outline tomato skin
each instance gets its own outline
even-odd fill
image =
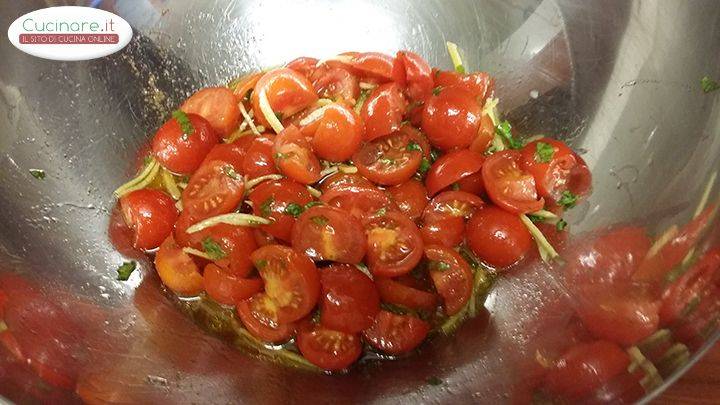
[[[485,193],[484,182],[481,171],[476,173],[465,177],[457,181],[458,186],[460,191],[468,192],[468,193],[477,195],[481,195]]]
[[[186,114],[194,130],[191,134],[185,134],[177,120],[173,117],[160,127],[153,138],[151,148],[153,155],[162,166],[175,173],[182,174],[190,174],[198,168],[205,157],[218,142],[218,137],[208,121],[196,114]]]
[[[365,255],[366,247],[365,235],[361,223],[341,209],[328,206],[314,206],[305,211],[299,218],[292,231],[292,245],[294,249],[307,255],[315,261],[329,260],[341,263],[354,264],[359,263]]]
[[[261,293],[256,295],[249,299],[241,301],[237,304],[236,310],[243,324],[248,330],[252,334],[262,340],[273,343],[282,343],[288,341],[295,333],[295,323],[286,323],[274,325],[269,325],[263,321],[268,315],[262,312],[263,305],[262,300],[271,300],[266,295]]]
[[[196,114],[204,118],[210,125],[219,137],[225,137],[234,131],[239,126],[240,112],[236,98],[231,90],[225,87],[211,87],[202,89],[196,92],[181,105],[180,109],[186,113],[191,114]]]
[[[404,113],[407,106],[407,102],[402,94],[400,87],[394,83],[386,83],[374,89],[362,106],[360,115],[365,125],[364,140],[369,141],[390,134],[400,128]]]
[[[373,184],[363,176],[357,173],[348,173],[338,172],[324,179],[320,185],[320,188],[323,193],[326,193],[333,189],[336,189],[354,186],[372,188],[376,188]]]
[[[292,203],[297,204],[303,207],[314,199],[304,186],[290,179],[282,179],[274,181],[266,181],[261,183],[252,190],[248,197],[253,204],[253,214],[271,219],[273,222],[267,225],[262,225],[260,228],[274,237],[283,241],[287,242],[291,240],[291,234],[293,226],[297,219],[292,215],[285,213],[286,208]]]
[[[433,87],[432,69],[428,63],[421,57],[417,54],[409,51],[398,51],[394,62],[392,71],[395,82],[405,88],[409,99],[422,101],[431,95]]]
[[[445,151],[455,148],[467,148],[477,136],[480,124],[481,106],[475,101],[470,93],[459,87],[443,88],[439,94],[429,97],[422,114],[422,129],[433,146],[441,150]]]
[[[286,68],[291,69],[304,75],[309,79],[317,69],[318,59],[310,57],[300,57],[288,62],[285,66]]]
[[[320,97],[337,100],[341,99],[354,104],[358,98],[360,93],[359,81],[358,78],[346,69],[338,67],[333,68],[317,69],[311,76],[312,82],[315,90]]]
[[[261,280],[256,278],[250,279],[244,279],[214,264],[209,264],[204,268],[203,279],[203,284],[206,292],[212,299],[222,304],[229,305],[235,305],[239,302],[252,296],[262,290],[263,285]]]
[[[251,258],[259,272],[265,284],[265,295],[271,300],[275,310],[272,320],[278,324],[293,322],[298,320],[309,314],[318,301],[320,294],[320,284],[318,271],[313,262],[307,257],[286,246],[278,245],[268,245],[260,248],[251,254]]]
[[[205,157],[203,163],[210,161],[217,160],[225,162],[231,165],[237,173],[244,173],[244,166],[245,158],[254,138],[250,136],[244,136],[231,143],[222,143],[215,145]]]
[[[379,211],[383,209],[392,211],[397,209],[393,202],[385,194],[372,184],[368,183],[369,185],[365,186],[343,185],[331,186],[320,198],[320,200],[330,206],[338,208],[349,213],[353,217],[361,221],[369,217],[374,215]]]
[[[365,223],[365,228],[367,236],[367,265],[374,276],[395,277],[409,272],[422,260],[423,244],[422,235],[415,224],[403,214],[396,212],[388,212],[384,215],[380,215],[367,219]]]
[[[368,343],[375,348],[385,353],[392,355],[400,355],[411,351],[421,344],[430,330],[430,325],[416,316],[395,314],[385,310],[381,310],[375,318],[373,326],[363,332],[363,336]]]
[[[320,324],[327,328],[351,334],[357,333],[371,326],[375,316],[380,308],[380,300],[378,292],[372,280],[354,266],[348,265],[333,264],[320,270],[321,291],[322,297],[320,304]]]
[[[296,343],[301,353],[308,361],[325,370],[332,371],[338,371],[346,369],[351,365],[360,357],[362,350],[362,346],[360,338],[356,335],[333,330],[320,325],[314,325],[309,321],[304,321],[299,328]]]
[[[182,251],[181,247],[177,245],[173,237],[169,236],[160,246],[154,260],[155,268],[164,285],[171,290],[179,295],[186,296],[196,296],[204,290],[203,277],[200,273],[198,267],[190,256]]]
[[[480,105],[483,106],[487,98],[492,92],[494,88],[494,80],[485,72],[475,72],[464,75],[454,71],[434,71],[434,85],[444,88],[453,86],[462,88],[471,94]]]
[[[521,170],[519,163],[521,159],[520,153],[512,150],[505,150],[494,154],[487,158],[482,168],[482,173],[486,192],[490,199],[499,207],[513,213],[522,214],[536,211],[542,209],[544,205],[544,198],[538,199],[535,182],[533,176]]]
[[[249,144],[242,165],[241,173],[248,176],[249,180],[262,176],[270,174],[275,174],[279,173],[273,157],[273,146],[275,142],[275,136],[265,134],[261,136],[247,137]],[[243,141],[244,136],[238,141]]]
[[[579,343],[567,350],[549,371],[544,378],[543,385],[544,389],[551,394],[570,400],[578,400],[588,395],[607,383],[614,377],[626,372],[630,359],[627,353],[615,344],[601,340],[587,343]]]
[[[434,294],[411,287],[390,278],[380,277],[376,277],[375,282],[382,301],[389,303],[403,306],[412,309],[433,311],[437,305],[437,299]]]
[[[443,189],[459,181],[464,178],[479,172],[481,169],[485,160],[483,156],[467,149],[459,149],[447,153],[443,155],[434,162],[426,176],[425,182],[429,195],[433,196]]]
[[[125,195],[119,201],[126,225],[134,231],[133,246],[138,249],[149,250],[158,247],[167,236],[172,232],[173,226],[178,216],[178,212],[173,199],[162,191],[151,189],[140,189]]]
[[[376,139],[363,145],[352,157],[359,173],[375,183],[383,185],[398,185],[410,179],[415,173],[421,164],[422,152],[415,150],[407,150],[408,146],[413,140],[407,135],[401,132],[396,132],[390,135]]]
[[[233,90],[233,94],[238,102],[242,102],[247,105],[246,101],[247,93],[253,90],[258,80],[263,76],[264,72],[257,72],[245,76],[240,79],[235,86]]]
[[[184,212],[198,220],[230,212],[236,208],[242,201],[244,190],[244,181],[239,175],[232,176],[227,173],[228,163],[221,161],[210,161],[204,163],[190,178],[187,186],[182,193],[182,197]]]
[[[421,232],[424,241],[426,245],[436,244],[448,247],[453,247],[461,243],[465,230],[465,218],[470,217],[474,210],[484,205],[484,201],[477,196],[461,191],[446,191],[439,194],[428,204],[423,213],[422,219],[423,225]]]
[[[203,241],[210,240],[218,245],[226,256],[214,261],[214,264],[229,271],[233,276],[244,277],[251,273],[253,268],[253,264],[250,259],[250,255],[257,247],[251,228],[226,224],[218,224],[213,226],[191,234],[182,232],[178,232],[178,225],[176,225],[176,235],[181,234],[180,238],[176,237],[176,241],[180,246],[187,247],[191,247],[203,251]],[[191,218],[186,225],[184,217],[182,221],[178,221],[180,227],[186,227],[195,222]]]
[[[445,246],[435,245],[425,246],[425,255],[433,264],[430,265],[429,274],[438,292],[443,299],[445,311],[449,316],[453,315],[460,311],[467,302],[472,294],[473,282],[473,274],[471,269],[467,262],[454,250]],[[442,269],[439,265],[433,263],[443,263]]]
[[[352,69],[362,78],[366,78],[380,82],[391,81],[393,76],[392,72],[394,60],[391,56],[376,52],[367,52],[354,55],[351,63]]]
[[[533,243],[532,237],[516,213],[512,214],[493,206],[485,206],[475,212],[467,225],[467,240],[470,247],[475,254],[484,261],[493,266],[500,268],[508,267],[519,261],[532,249]]]
[[[522,158],[521,167],[534,177],[539,195],[555,203],[560,199],[563,192],[567,190],[576,195],[581,196],[589,191],[590,173],[583,161],[563,142],[548,138],[544,138],[531,142],[521,149]],[[554,152],[552,157],[548,163],[540,161],[537,155],[537,148],[539,143],[543,143],[553,148]]]
[[[277,135],[273,147],[273,156],[278,167],[283,174],[302,184],[310,184],[319,180],[321,168],[319,161],[313,152],[309,143],[296,126],[290,125]]]
[[[288,117],[300,111],[314,103],[318,98],[312,85],[308,78],[301,74],[291,69],[285,68],[278,68],[270,71],[264,74],[257,82],[251,97],[252,104],[255,118],[259,120],[262,125],[269,128],[269,124],[260,108],[259,95],[264,93],[267,98],[271,108],[274,113],[281,113],[283,117]]]
[[[429,200],[427,190],[421,181],[415,179],[411,179],[396,186],[387,188],[386,191],[391,197],[398,207],[400,211],[412,219],[415,220],[421,217],[423,211]]]
[[[326,107],[324,114],[320,119],[309,125],[313,127],[311,132],[313,149],[317,156],[322,159],[334,162],[342,162],[350,159],[354,153],[358,150],[362,141],[364,128],[359,116],[351,109],[340,104],[336,103]],[[306,129],[303,127],[302,133],[307,134]]]
[[[703,300],[712,299],[711,294],[711,288],[714,280],[720,276],[720,248],[716,248],[704,254],[702,258],[677,280],[663,293],[661,306],[659,314],[660,318],[660,324],[663,326],[668,326],[682,319],[685,311],[692,306],[694,300]]]
[[[488,149],[491,145],[495,135],[495,126],[489,115],[483,112],[480,118],[480,124],[477,136],[470,145],[469,149],[477,153],[482,154],[486,153]]]

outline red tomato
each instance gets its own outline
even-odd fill
[[[495,135],[495,127],[492,120],[489,115],[483,112],[480,117],[480,124],[477,136],[472,142],[469,149],[477,153],[484,154],[491,145]]]
[[[196,114],[208,121],[213,129],[220,137],[224,137],[228,135],[238,128],[240,116],[240,111],[234,94],[229,88],[223,87],[212,87],[202,89],[196,92],[181,105],[180,109],[189,114]]]
[[[284,129],[281,133],[276,136],[273,148],[273,156],[277,165],[283,174],[302,184],[310,184],[319,180],[321,168],[319,161],[313,152],[307,140],[296,126],[290,125]]]
[[[273,156],[273,147],[275,140],[274,136],[265,134],[261,136],[248,137],[249,143],[247,151],[244,158],[241,173],[247,175],[249,179],[253,179],[265,175],[278,173]]]
[[[544,389],[553,395],[562,397],[571,401],[576,401],[590,394],[607,383],[614,377],[626,372],[630,359],[627,353],[615,344],[607,341],[596,341],[588,343],[579,343],[567,350],[549,371],[544,378]]]
[[[354,363],[360,357],[362,350],[362,345],[359,336],[329,329],[320,325],[313,325],[311,322],[307,321],[300,326],[296,342],[301,353],[308,361],[325,370],[334,371],[344,370]]]
[[[392,72],[394,60],[391,56],[375,52],[366,52],[355,55],[350,64],[353,70],[362,78],[366,78],[380,82],[384,82],[392,80]]]
[[[467,262],[454,250],[450,248],[438,245],[425,246],[425,255],[429,261],[429,274],[438,292],[443,299],[445,311],[449,316],[453,315],[460,311],[467,302],[472,294],[473,282],[473,274],[471,269]]]
[[[253,233],[256,243],[259,247],[274,244],[278,244],[278,242],[273,236],[262,230],[257,228],[253,230]]]
[[[344,100],[354,105],[360,95],[360,90],[358,78],[346,69],[338,67],[333,68],[317,69],[311,77],[314,88],[318,95],[323,98],[327,98],[335,100]]]
[[[204,288],[203,281],[203,277],[200,273],[198,267],[190,256],[184,252],[180,246],[178,246],[172,236],[169,236],[160,246],[154,261],[156,270],[164,285],[171,290],[179,295],[188,296],[194,296],[202,292]]]
[[[296,221],[293,208],[298,208],[290,205],[300,206],[300,212],[305,206],[313,200],[306,187],[290,179],[283,179],[275,181],[266,181],[261,183],[250,192],[249,198],[253,205],[253,214],[271,219],[273,223],[261,226],[262,229],[274,237],[283,241],[290,241],[292,229]]]
[[[134,232],[133,245],[136,249],[149,250],[158,247],[167,236],[172,232],[173,226],[178,216],[178,212],[173,199],[162,191],[151,189],[140,189],[125,195],[119,201],[125,222]]]
[[[292,231],[292,247],[304,253],[314,260],[329,260],[342,263],[355,264],[360,262],[365,255],[366,247],[365,235],[362,226],[359,221],[341,209],[327,206],[315,206],[305,211],[299,218]]]
[[[485,206],[475,212],[467,225],[467,240],[470,247],[477,256],[490,265],[501,268],[508,267],[522,259],[533,248],[533,238],[517,214],[512,214],[493,206]]]
[[[218,142],[217,136],[207,120],[196,114],[186,114],[193,129],[192,134],[185,134],[177,120],[173,117],[159,128],[152,141],[152,153],[161,165],[171,171],[180,174],[190,174],[198,168],[207,154]]]
[[[449,150],[455,148],[467,148],[477,137],[480,125],[481,107],[469,92],[461,88],[455,87],[444,88],[438,95],[431,96],[426,103],[422,115],[422,129],[433,146],[442,150]]]
[[[388,196],[373,185],[365,186],[337,185],[325,192],[319,199],[328,205],[339,208],[349,213],[356,219],[363,220],[367,217],[372,216],[380,211],[396,210],[395,206]]]
[[[182,246],[195,248],[202,251],[206,250],[204,245],[209,243],[217,245],[221,250],[222,257],[214,261],[215,264],[224,269],[229,270],[230,274],[240,277],[244,277],[251,273],[253,268],[253,264],[250,259],[250,255],[257,247],[251,228],[226,224],[219,224],[191,234],[184,233],[182,228],[178,233],[178,227],[184,227],[185,230],[193,221],[188,221],[186,226],[184,217],[182,223],[179,221],[180,226],[176,226],[176,235],[181,234],[181,238],[176,238],[177,243]]]
[[[320,296],[320,283],[317,269],[310,259],[288,247],[279,245],[269,245],[260,248],[251,254],[251,258],[265,283],[265,294],[270,299],[272,320],[278,324],[296,321],[307,315],[315,306]]]
[[[408,147],[413,141],[410,136],[401,132],[396,132],[390,135],[376,139],[363,145],[360,150],[355,153],[352,158],[357,168],[359,173],[375,183],[383,185],[398,185],[410,179],[419,168],[422,157],[422,152]]]
[[[659,315],[661,325],[666,326],[673,324],[688,314],[686,312],[694,305],[693,302],[699,302],[708,298],[713,282],[720,274],[720,249],[716,248],[707,253],[691,268],[675,282],[663,293],[662,302]]]
[[[406,353],[413,350],[422,343],[430,330],[430,325],[421,319],[411,315],[401,315],[381,310],[376,317],[373,326],[363,332],[363,335],[366,341],[375,348],[385,353],[392,355],[397,355]]]
[[[256,295],[249,299],[242,301],[237,304],[237,312],[243,324],[251,334],[262,340],[273,343],[282,343],[287,341],[292,337],[295,332],[295,323],[272,324],[266,320],[273,316],[267,312],[267,308],[275,305],[272,299],[266,295],[261,293]]]
[[[375,187],[371,182],[361,175],[356,173],[346,173],[338,172],[324,179],[321,184],[321,191],[324,193],[336,188],[344,188],[347,186],[357,186],[373,188]]]
[[[380,302],[378,292],[372,280],[354,266],[348,265],[333,264],[320,270],[320,277],[322,298],[320,304],[320,322],[324,327],[351,334],[357,333],[371,326],[375,316],[379,312]]]
[[[309,79],[317,69],[318,59],[309,57],[299,57],[286,64],[285,67],[291,69],[304,75]]]
[[[372,274],[378,276],[393,277],[408,273],[422,260],[423,246],[422,237],[416,225],[403,214],[395,212],[387,212],[387,213],[370,218],[364,223],[367,236],[367,263]]]
[[[386,188],[386,190],[398,207],[400,211],[415,221],[421,216],[423,211],[429,200],[427,190],[421,181],[415,179],[411,179],[401,184],[393,187]]]
[[[461,191],[446,191],[436,196],[425,209],[422,218],[423,225],[422,232],[423,239],[426,245],[433,244],[437,244],[452,248],[462,242],[463,236],[465,229],[465,219],[469,217],[476,209],[485,203],[477,196]]]
[[[334,162],[342,162],[350,159],[359,148],[363,138],[363,125],[359,117],[353,110],[337,103],[323,107],[324,113],[318,119],[302,128],[302,133],[312,137],[312,143],[313,149],[319,158]]]
[[[208,161],[217,160],[225,162],[231,165],[237,173],[244,173],[244,164],[247,153],[254,140],[254,136],[244,136],[231,143],[221,143],[214,146],[206,156],[203,163]]]
[[[375,282],[382,301],[385,302],[398,305],[412,309],[433,311],[437,304],[437,300],[434,294],[411,287],[389,278],[380,277],[376,277]]]
[[[519,163],[522,155],[517,151],[507,150],[493,154],[487,158],[482,169],[485,189],[490,199],[501,208],[511,212],[520,214],[532,212],[542,209],[544,205],[544,199],[538,199],[534,177],[520,169]]]
[[[187,187],[183,190],[182,197],[184,212],[198,220],[230,212],[236,208],[242,201],[244,190],[243,178],[227,169],[233,167],[224,161],[207,161],[190,177]]]
[[[590,173],[583,160],[561,141],[548,138],[543,138],[528,144],[521,150],[522,158],[521,163],[523,170],[529,173],[534,177],[537,188],[538,194],[556,203],[564,191],[569,191],[576,195],[581,196],[589,191],[590,179]],[[538,148],[544,147],[553,149],[552,156],[546,156],[544,161]]]
[[[365,125],[365,132],[364,137],[366,141],[371,141],[376,138],[390,134],[400,128],[404,113],[407,107],[407,103],[402,94],[400,87],[394,83],[387,83],[374,89],[362,106],[360,115]]]
[[[410,99],[422,101],[431,95],[433,87],[432,69],[428,63],[421,57],[415,53],[408,51],[399,51],[396,55],[392,71],[395,82],[406,89],[407,94]]]
[[[467,192],[471,194],[480,195],[485,193],[484,182],[481,171],[476,173],[465,177],[457,181],[457,185],[459,186],[459,190]]]
[[[222,304],[229,305],[235,305],[241,301],[248,298],[261,291],[263,286],[262,280],[256,278],[248,279],[242,278],[214,264],[209,264],[204,268],[203,279],[204,287],[208,295],[214,300]]]
[[[462,88],[473,96],[479,105],[484,105],[486,98],[492,93],[494,86],[493,80],[486,72],[476,72],[464,75],[453,71],[436,71],[434,75],[434,85],[443,88],[454,86]]]
[[[258,72],[256,73],[250,74],[243,77],[234,85],[233,93],[238,101],[245,102],[245,105],[247,105],[246,98],[251,90],[253,90],[258,80],[263,76],[264,72]]]
[[[291,69],[285,68],[278,68],[270,71],[266,73],[258,80],[251,97],[254,114],[255,119],[259,120],[262,125],[269,128],[269,124],[260,108],[259,95],[264,94],[267,98],[271,108],[274,113],[279,114],[283,117],[288,117],[304,109],[314,103],[318,98],[312,85],[308,78],[301,74]]]
[[[425,182],[429,195],[433,196],[440,191],[464,178],[479,172],[481,169],[485,160],[483,156],[467,149],[461,149],[449,152],[443,155],[436,160],[431,167],[426,177]]]

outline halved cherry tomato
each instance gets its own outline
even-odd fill
[[[462,149],[449,152],[441,156],[434,162],[427,174],[425,182],[429,195],[433,196],[440,191],[464,178],[474,174],[480,172],[485,159],[482,155],[467,149]]]
[[[422,129],[433,146],[442,150],[449,150],[455,148],[467,148],[476,139],[480,125],[481,107],[469,92],[461,88],[455,87],[441,89],[439,94],[429,97],[425,105],[422,116]]]
[[[679,320],[685,315],[689,315],[688,311],[702,300],[707,299],[711,292],[713,281],[720,276],[720,249],[716,248],[707,253],[694,265],[663,293],[662,302],[659,315],[661,325],[666,326],[670,325]]]
[[[490,146],[495,136],[495,127],[492,120],[489,115],[483,112],[480,117],[480,124],[477,136],[470,145],[469,149],[477,153],[484,154]]]
[[[494,154],[487,158],[483,165],[482,172],[486,192],[491,200],[501,208],[511,212],[520,214],[537,211],[544,207],[544,198],[538,199],[534,177],[520,168],[521,155],[518,151],[506,150]]]
[[[392,72],[394,60],[391,56],[385,54],[374,52],[366,52],[364,53],[360,53],[354,56],[350,64],[355,72],[362,78],[372,79],[372,81],[383,82],[393,80]]]
[[[480,106],[484,105],[486,98],[492,93],[494,86],[493,80],[486,72],[474,72],[469,74],[463,75],[454,71],[436,71],[434,75],[434,85],[443,88],[454,86],[462,88],[471,94]]]
[[[337,102],[324,107],[324,113],[318,119],[302,128],[302,133],[312,137],[312,143],[313,149],[317,156],[323,159],[334,162],[348,161],[359,148],[363,137],[363,125],[359,117],[353,110]]]
[[[281,133],[276,136],[273,148],[274,158],[277,165],[283,174],[302,184],[310,184],[315,182],[320,179],[320,173],[321,169],[319,161],[313,152],[307,140],[296,126],[290,125],[284,129]]]
[[[269,245],[260,248],[251,254],[251,258],[265,283],[265,295],[270,298],[272,311],[269,311],[272,316],[272,320],[278,324],[292,322],[300,319],[309,314],[318,301],[320,293],[320,283],[317,269],[310,259],[288,247],[279,245]]]
[[[215,252],[220,257],[213,261],[218,266],[229,271],[233,276],[243,277],[247,276],[253,270],[253,264],[250,259],[250,255],[257,247],[251,228],[226,224],[218,224],[191,234],[184,233],[182,230],[178,231],[179,226],[176,224],[176,235],[183,235],[175,240],[180,245],[186,247],[192,247],[202,251],[206,251],[206,245],[214,245],[220,248],[220,252]],[[186,229],[193,221],[189,221],[186,227],[184,218],[182,222],[177,222]]]
[[[481,171],[477,173],[467,176],[457,181],[456,183],[458,186],[460,191],[464,191],[471,194],[480,195],[485,193],[484,182]]]
[[[443,299],[445,311],[449,316],[453,315],[460,311],[467,302],[472,294],[473,282],[473,273],[468,263],[454,250],[445,246],[435,245],[425,246],[425,255],[429,261],[429,274],[438,292]]]
[[[244,183],[242,177],[229,169],[233,167],[224,161],[208,161],[203,164],[191,177],[182,194],[183,209],[191,216],[198,220],[230,212],[236,208],[243,199]]]
[[[691,351],[698,350],[706,344],[712,333],[717,330],[718,320],[718,313],[720,313],[720,288],[712,286],[703,296],[697,305],[693,304],[689,311],[674,324],[672,329],[673,335],[678,341],[687,345]]]
[[[138,249],[149,250],[158,247],[168,235],[172,232],[173,226],[178,216],[178,212],[173,199],[162,191],[151,189],[140,189],[125,195],[119,201],[126,225],[133,230],[133,246]]]
[[[423,155],[421,151],[407,147],[414,142],[406,133],[396,132],[390,135],[376,139],[363,145],[352,157],[359,173],[375,183],[383,185],[398,185],[410,179],[418,169]]]
[[[237,173],[244,173],[244,164],[247,153],[255,138],[251,136],[243,136],[231,143],[221,143],[214,146],[206,156],[203,163],[208,161],[217,160],[225,162],[231,165]]]
[[[362,344],[360,338],[356,335],[330,329],[320,325],[315,325],[308,321],[304,321],[301,325],[298,331],[296,343],[301,353],[308,361],[325,370],[334,371],[344,370],[354,363],[360,357],[362,350]]]
[[[437,299],[435,295],[429,292],[423,291],[404,284],[389,278],[381,277],[376,277],[375,282],[382,301],[384,302],[398,305],[412,309],[433,311],[437,304]]]
[[[343,188],[346,186],[358,186],[374,188],[375,187],[371,182],[361,175],[356,173],[348,173],[338,172],[324,179],[323,180],[320,186],[321,191],[325,193],[335,188]]]
[[[310,57],[300,57],[291,61],[285,65],[285,67],[291,69],[304,75],[308,78],[312,78],[311,77],[317,68],[318,59]]]
[[[180,174],[190,174],[198,168],[207,154],[218,142],[218,137],[207,121],[199,115],[193,114],[186,114],[193,129],[192,134],[185,134],[176,118],[172,118],[159,128],[152,141],[152,153],[161,165],[171,171]]]
[[[214,300],[222,304],[229,305],[235,305],[242,300],[249,298],[262,290],[263,286],[262,280],[255,278],[248,279],[242,278],[214,264],[209,264],[204,268],[203,279],[203,285],[208,295]]]
[[[260,108],[259,95],[265,95],[273,112],[282,115],[282,117],[288,117],[304,109],[314,103],[318,98],[312,85],[308,78],[301,74],[291,69],[285,68],[278,68],[270,71],[266,73],[258,80],[251,97],[252,104],[255,118],[259,120],[261,124],[266,127],[270,126],[268,122]]]
[[[343,185],[338,184],[337,186],[333,186],[323,193],[320,200],[330,206],[339,208],[349,213],[355,218],[362,220],[379,212],[396,210],[397,208],[387,195],[372,185],[365,186]]]
[[[394,83],[387,83],[374,89],[362,106],[360,115],[365,125],[365,132],[364,137],[366,141],[371,141],[376,138],[390,134],[399,129],[403,120],[403,115],[407,107],[407,102],[402,94],[399,86]]]
[[[590,179],[590,173],[584,161],[563,142],[548,138],[543,138],[527,144],[521,151],[522,157],[522,168],[534,177],[538,193],[542,197],[546,198],[555,203],[560,200],[563,191],[569,191],[578,196],[582,196],[589,191]],[[547,149],[540,152],[543,147]]]
[[[271,135],[265,134],[261,136],[247,137],[249,144],[243,163],[241,173],[246,174],[250,180],[264,175],[279,173],[273,157],[273,146],[275,142],[275,137]],[[239,139],[242,141],[244,137]]]
[[[171,235],[161,244],[154,261],[156,270],[164,285],[177,294],[187,296],[195,296],[204,290],[203,279],[198,267],[190,256],[182,251],[181,247],[177,245],[174,239]]]
[[[403,134],[408,136],[411,142],[414,143],[411,148],[412,149],[418,149],[414,144],[418,144],[417,145],[424,158],[430,159],[432,150],[431,146],[426,136],[420,132],[417,128],[412,125],[406,123],[400,126],[399,132]]]
[[[421,216],[423,211],[429,200],[427,190],[421,181],[415,179],[411,179],[401,184],[393,187],[386,188],[387,193],[391,196],[401,212],[405,214],[412,219],[415,220]]]
[[[579,343],[567,350],[549,371],[544,378],[544,389],[553,395],[562,397],[571,401],[576,401],[588,395],[607,383],[615,376],[625,373],[630,362],[629,355],[614,343],[603,341],[596,341],[587,343]]]
[[[342,99],[354,105],[358,98],[360,93],[359,81],[358,78],[346,69],[338,67],[333,68],[319,68],[312,74],[311,79],[315,90],[320,97],[336,100]]]
[[[380,300],[378,292],[372,280],[354,266],[348,265],[333,264],[320,270],[321,291],[322,297],[320,304],[320,322],[324,327],[351,334],[357,333],[371,326],[375,316],[380,308]]]
[[[475,212],[467,225],[467,240],[470,247],[477,256],[490,265],[501,268],[508,267],[522,259],[533,247],[532,237],[517,214],[512,214],[493,206],[485,206]]]
[[[245,76],[240,79],[235,85],[233,92],[238,102],[243,102],[247,105],[246,97],[248,97],[248,93],[253,90],[258,80],[263,76],[264,72],[257,72]]]
[[[376,317],[373,326],[363,332],[363,336],[368,343],[377,349],[385,353],[393,355],[403,354],[413,350],[422,343],[430,330],[430,325],[421,319],[411,315],[405,315],[395,314],[385,310],[381,310]]]
[[[423,250],[423,242],[422,237],[416,225],[403,214],[396,212],[388,212],[383,215],[379,215],[370,218],[364,223],[367,236],[367,261],[369,268],[373,275],[389,277],[398,276],[409,272],[422,260]]]
[[[412,100],[422,101],[431,95],[433,87],[432,69],[428,63],[420,56],[415,53],[408,51],[398,51],[393,66],[392,72],[395,82],[406,89],[408,97]]]
[[[268,306],[275,305],[267,295],[260,293],[251,298],[238,303],[236,308],[239,316],[243,324],[248,330],[252,334],[262,340],[273,343],[282,343],[287,341],[295,334],[295,323],[273,324],[267,321],[272,315],[265,311]]]
[[[436,196],[428,205],[425,209],[422,218],[423,226],[421,230],[423,239],[426,245],[437,244],[452,248],[462,242],[465,229],[465,219],[470,217],[475,209],[485,204],[478,196],[461,191],[446,191]]]
[[[267,225],[262,225],[261,229],[267,232],[274,237],[287,242],[291,240],[291,234],[293,226],[296,221],[296,217],[313,198],[304,186],[290,179],[282,179],[275,181],[266,181],[261,183],[253,189],[249,195],[249,199],[253,204],[253,214],[271,219],[273,222]]]
[[[181,105],[180,109],[189,114],[196,114],[202,117],[208,121],[216,133],[221,137],[225,137],[236,129],[239,125],[240,111],[238,106],[236,97],[230,89],[225,87],[212,87],[202,89],[196,92]]]
[[[278,241],[271,235],[264,231],[260,229],[255,228],[253,231],[254,238],[257,245],[260,247],[273,244],[278,244]]]
[[[299,218],[292,231],[292,247],[304,253],[314,260],[329,260],[342,263],[355,264],[360,262],[365,255],[366,247],[365,235],[362,226],[359,221],[342,210],[338,208],[327,206],[315,206],[305,211]]]

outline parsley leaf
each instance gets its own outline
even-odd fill
[[[321,215],[319,216],[314,216],[310,218],[312,222],[318,225],[322,226],[328,223],[329,219],[326,217]]]
[[[208,256],[213,260],[219,260],[225,258],[227,255],[220,245],[214,240],[210,236],[202,240],[202,245],[203,249]]]
[[[176,110],[172,112],[172,117],[179,123],[180,127],[183,132],[184,139],[187,139],[187,136],[192,134],[194,132],[194,128],[189,118],[186,113],[180,110]]]
[[[240,179],[238,174],[234,169],[232,165],[224,165],[222,169],[223,173],[232,179],[236,180]]]
[[[540,223],[544,222],[544,218],[538,215],[530,214],[526,214],[527,217],[534,223]]]
[[[256,262],[255,263],[255,267],[260,270],[264,269],[268,264],[268,261],[264,259],[262,259]]]
[[[30,174],[36,179],[40,180],[44,180],[46,176],[46,174],[44,170],[40,169],[29,169]]]
[[[443,261],[432,261],[431,260],[430,265],[431,270],[436,270],[442,272],[449,270],[451,266],[447,263]]]
[[[703,92],[708,93],[720,89],[720,84],[716,81],[712,79],[708,76],[704,76],[700,81],[701,87],[703,91]]]
[[[284,214],[293,216],[293,217],[297,218],[304,210],[303,206],[300,205],[296,203],[290,203],[285,207]]]
[[[552,159],[554,155],[555,151],[554,147],[548,143],[542,142],[536,142],[536,150],[534,158],[536,162],[543,163],[549,163]]]
[[[420,164],[418,171],[421,175],[423,175],[430,169],[431,165],[430,161],[427,158],[423,157]]]
[[[443,384],[443,380],[436,376],[431,376],[426,380],[429,385],[436,386],[441,385]]]
[[[274,197],[270,197],[267,199],[262,203],[261,204],[259,208],[261,215],[261,216],[266,218],[270,216],[272,212],[272,206],[274,202]]]
[[[523,147],[522,142],[514,138],[511,131],[512,127],[509,122],[507,120],[500,122],[497,126],[495,130],[497,134],[501,136],[505,141],[507,145],[510,149],[519,149]]]
[[[579,197],[571,192],[571,191],[567,190],[562,192],[561,197],[558,201],[558,205],[559,205],[567,209],[573,208],[576,204]]]
[[[459,191],[460,189],[460,185],[457,183],[453,183],[451,187],[453,191]]]
[[[439,95],[443,88],[441,87],[443,86],[438,86],[434,88],[433,88],[432,92],[435,96]]]
[[[410,141],[407,146],[406,149],[408,151],[418,151],[422,152],[422,148],[421,147],[418,143],[414,141]]]
[[[311,201],[306,204],[305,203],[304,209],[308,209],[313,207],[316,206],[324,204],[320,201]]]
[[[127,281],[134,270],[136,269],[137,265],[135,261],[128,262],[124,262],[121,266],[118,267],[117,271],[118,275],[117,276],[117,280],[122,281]]]
[[[430,157],[431,161],[434,162],[439,158],[441,152],[438,150],[433,148],[432,150],[431,148]]]
[[[567,226],[568,225],[566,221],[562,219],[559,219],[556,224],[556,230],[559,231],[563,231]]]

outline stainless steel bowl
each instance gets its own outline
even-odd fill
[[[223,83],[244,73],[279,64],[298,56],[327,57],[346,50],[415,50],[435,66],[450,67],[444,41],[457,42],[470,69],[492,71],[497,77],[501,106],[521,133],[546,133],[564,139],[582,152],[594,175],[594,194],[569,217],[575,234],[625,222],[640,222],[654,231],[688,220],[711,173],[720,167],[720,93],[703,94],[698,80],[705,75],[720,77],[720,11],[715,0],[677,1],[455,0],[217,1],[107,0],[99,5],[120,15],[133,26],[136,35],[128,47],[117,54],[86,62],[54,62],[31,57],[0,40],[0,255],[0,273],[16,273],[39,285],[45,295],[69,312],[84,329],[76,338],[86,350],[80,359],[78,392],[88,402],[332,403],[337,402],[511,402],[517,382],[526,377],[519,361],[537,341],[553,336],[551,325],[534,323],[548,304],[563,293],[553,282],[553,269],[537,266],[501,278],[487,299],[488,316],[468,323],[453,339],[435,339],[417,356],[335,377],[301,373],[250,357],[197,329],[162,293],[150,263],[140,257],[140,268],[128,282],[115,281],[115,269],[131,252],[116,252],[106,232],[114,201],[111,191],[131,174],[136,153],[175,106],[198,87]],[[40,1],[12,2],[0,3],[0,20],[5,28],[18,16],[46,5]],[[0,384],[0,394],[25,402],[30,384]],[[34,180],[28,169],[45,169],[46,180]],[[443,379],[441,387],[424,383],[432,375]],[[717,330],[703,348],[718,340]],[[664,386],[683,372],[682,368]]]

